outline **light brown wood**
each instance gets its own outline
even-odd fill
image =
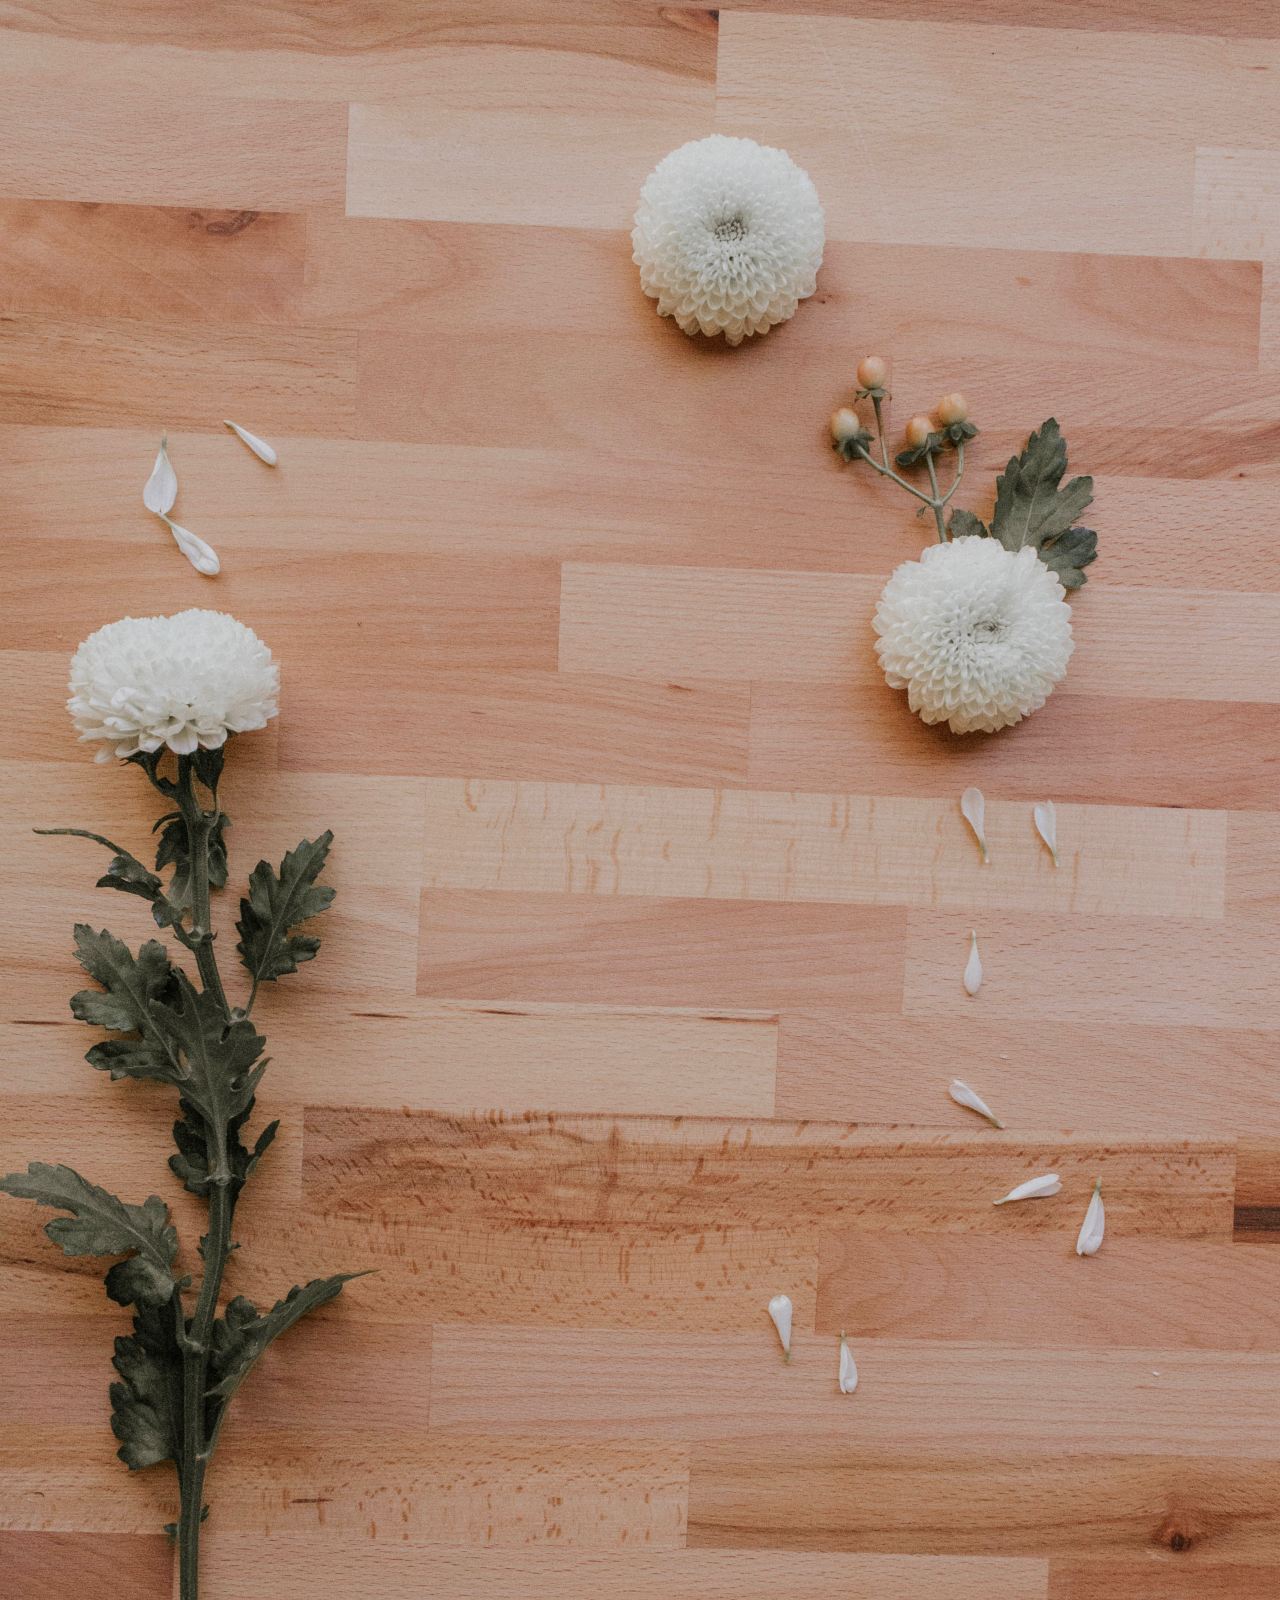
[[[68,652],[114,617],[214,605],[258,628],[283,663],[282,718],[231,749],[232,879],[215,921],[230,954],[239,886],[256,861],[332,826],[335,900],[318,961],[261,999],[272,1061],[261,1103],[283,1130],[240,1210],[229,1289],[268,1302],[312,1274],[373,1268],[268,1357],[235,1409],[211,1483],[207,1600],[509,1600],[1271,1600],[1280,1590],[1280,572],[1275,556],[1280,366],[1280,19],[1257,0],[737,0],[310,3],[30,0],[0,10],[0,654],[9,718],[0,783],[0,1167],[62,1158],[133,1198],[163,1193],[193,1250],[201,1211],[165,1171],[172,1100],[84,1065],[94,1034],[70,1018],[72,923],[88,920],[136,943],[155,932],[141,900],[95,894],[96,847],[29,830],[84,825],[142,850],[155,812],[135,772],[92,765],[64,714]],[[1069,681],[1032,720],[991,740],[922,727],[878,675],[868,620],[883,578],[930,536],[898,491],[846,468],[827,447],[826,419],[869,349],[892,357],[895,423],[960,387],[980,425],[960,503],[987,514],[997,472],[1043,417],[1060,417],[1075,471],[1093,473],[1101,555],[1075,605]],[[125,1326],[89,1262],[63,1259],[28,1204],[0,1199],[0,1582],[6,1600],[170,1595],[172,1477],[123,1471],[107,1424],[110,1339]],[[668,148],[718,129],[786,147],[812,172],[829,220],[819,291],[788,325],[735,351],[684,338],[639,291],[628,232],[639,184]],[[162,432],[182,484],[176,515],[223,555],[216,583],[197,578],[139,499]],[[1103,1177],[1109,1233],[1092,1260],[1072,1250],[1090,1186]],[[983,866],[956,803],[967,784],[984,788],[992,861]],[[1061,1196],[996,1210],[995,1197],[1037,1171],[1062,1174]],[[784,1366],[764,1308],[782,1290],[795,1301],[795,1357]],[[996,1132],[946,1097],[952,1075],[974,1084],[1008,1125]],[[272,472],[225,433],[228,414],[278,445]],[[1037,799],[1059,807],[1058,871],[1030,826]],[[987,970],[976,999],[959,982],[972,928]],[[840,1330],[860,1363],[857,1394],[836,1392]]]

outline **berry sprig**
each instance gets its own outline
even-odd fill
[[[963,479],[965,444],[979,432],[968,418],[968,405],[963,395],[955,391],[942,397],[931,416],[921,412],[911,417],[904,431],[904,447],[893,458],[897,467],[908,469],[924,463],[931,488],[928,494],[905,479],[890,464],[883,417],[883,403],[891,397],[885,386],[889,370],[885,359],[871,355],[861,359],[856,370],[855,400],[871,399],[876,431],[874,436],[850,405],[834,411],[830,425],[833,445],[846,461],[862,460],[922,503],[918,515],[932,509],[940,543],[949,541],[944,512]],[[947,449],[955,450],[955,467],[952,482],[944,494],[939,487],[936,458]],[[879,461],[872,453],[871,446],[877,446]]]

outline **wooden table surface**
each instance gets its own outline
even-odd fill
[[[1280,1594],[1280,558],[1280,12],[1270,0],[791,0],[712,11],[640,0],[313,3],[20,0],[0,6],[0,457],[9,728],[0,774],[5,872],[0,1166],[62,1158],[135,1199],[159,1188],[194,1238],[195,1217],[165,1170],[169,1096],[105,1081],[81,1060],[94,1035],[68,1018],[73,920],[144,937],[145,905],[95,893],[92,847],[29,836],[33,824],[86,825],[140,847],[154,813],[140,774],[91,764],[62,708],[68,652],[116,616],[215,605],[258,628],[284,663],[282,717],[231,753],[232,873],[331,825],[338,896],[320,958],[259,1008],[273,1058],[261,1105],[285,1127],[245,1206],[232,1287],[262,1299],[326,1270],[377,1268],[268,1359],[241,1401],[211,1485],[208,1600],[830,1600],[1260,1600]],[[883,576],[929,537],[898,492],[855,477],[826,448],[825,419],[869,349],[894,359],[898,420],[960,386],[982,428],[961,503],[988,508],[994,474],[1032,425],[1056,412],[1077,469],[1095,473],[1101,556],[1074,610],[1078,647],[1066,686],[1029,723],[991,739],[925,730],[877,677],[868,618]],[[106,1425],[110,1337],[125,1325],[94,1274],[49,1246],[31,1206],[0,1202],[0,1586],[7,1597],[167,1595],[171,1474],[123,1472]],[[784,145],[813,174],[830,234],[818,293],[788,325],[735,351],[687,339],[640,295],[627,232],[640,182],[668,148],[718,129]],[[216,582],[195,576],[139,499],[163,430],[182,484],[177,515],[223,554]],[[1091,1261],[1071,1250],[1094,1175],[1106,1183],[1109,1237]],[[967,783],[986,790],[993,862],[983,869],[956,806]],[[1063,1174],[1061,1198],[995,1211],[990,1199],[1043,1169]],[[796,1303],[796,1359],[784,1369],[764,1311],[779,1290]],[[1009,1124],[1000,1134],[948,1102],[953,1074],[973,1082]],[[1057,873],[1030,831],[1034,800],[1058,803],[1063,860]],[[228,415],[278,443],[272,474],[223,430]],[[988,983],[973,1001],[959,985],[971,926],[982,940]],[[836,1392],[838,1331],[859,1358],[858,1394]]]

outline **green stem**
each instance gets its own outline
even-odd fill
[[[882,400],[878,397],[873,397],[873,406],[876,422],[882,462],[885,469],[889,470],[888,454],[882,415]]]
[[[928,451],[925,456],[925,461],[932,491],[932,495],[928,502],[933,512],[937,528],[939,543],[948,542],[942,508],[945,503],[940,497],[937,475],[932,452]]]
[[[950,501],[959,487],[964,473],[965,464],[964,459],[964,440],[956,444],[956,469],[952,484],[940,502],[941,506],[945,507]]]
[[[229,1008],[213,948],[209,869],[209,844],[212,831],[212,815],[205,813],[195,794],[190,757],[179,757],[177,801],[186,827],[191,868],[192,926],[187,940],[194,952],[202,984],[215,998],[223,1012],[229,1016]]]
[[[855,445],[858,454],[878,473],[891,479],[910,494],[932,508],[934,501],[930,497],[914,487],[891,468],[878,462],[860,445]]]

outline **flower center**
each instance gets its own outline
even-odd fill
[[[746,225],[741,215],[734,215],[720,220],[714,225],[713,234],[717,241],[725,243],[737,243],[746,237],[747,230]]]

